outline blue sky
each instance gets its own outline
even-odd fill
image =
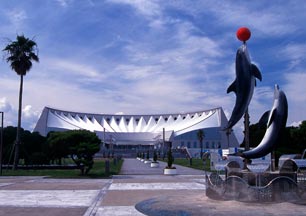
[[[306,58],[306,31],[305,27],[306,17],[306,1],[233,1],[194,1],[104,0],[45,0],[10,1],[0,0],[0,44],[2,48],[19,33],[37,41],[39,51],[40,63],[34,63],[33,69],[25,76],[23,106],[23,127],[32,130],[44,106],[82,112],[138,114],[176,113],[203,110],[222,106],[228,118],[236,101],[234,93],[226,94],[227,87],[235,78],[235,52],[242,43],[235,37],[238,27],[247,26],[253,34],[247,44],[252,60],[260,69],[263,79],[256,87],[250,106],[251,123],[256,123],[262,114],[272,108],[274,84],[278,84],[287,95],[289,106],[288,126],[306,119]],[[0,110],[5,111],[5,125],[16,125],[17,117],[19,78],[9,67],[3,56],[0,66]],[[238,137],[242,137],[242,119],[234,128]]]

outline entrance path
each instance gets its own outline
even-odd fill
[[[159,162],[159,167],[157,168],[151,168],[149,163],[146,164],[136,159],[126,158],[128,159],[124,159],[124,161],[120,174],[123,175],[162,175],[163,173],[163,169],[168,165],[164,162]],[[193,169],[187,167],[181,166],[174,164],[174,165],[177,169],[177,174],[180,175],[205,175],[204,171]]]
[[[165,212],[158,215],[171,215],[171,212],[179,211],[184,213],[183,215],[230,215],[234,216],[243,215],[253,216],[264,215],[305,215],[306,205],[295,205],[290,203],[268,204],[244,203],[233,201],[217,201],[208,199],[205,194],[205,180],[203,171],[177,166],[178,175],[172,176],[166,176],[162,174],[162,170],[166,163],[160,163],[160,168],[150,168],[149,164],[145,164],[135,159],[125,159],[123,165],[121,174],[109,179],[52,179],[41,177],[0,177],[0,216],[4,215],[21,216],[95,216],[137,216],[144,215],[139,207],[148,206],[153,203],[158,204],[157,208],[152,209]],[[181,209],[188,210],[189,214],[185,214]]]

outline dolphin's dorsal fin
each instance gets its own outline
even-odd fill
[[[261,127],[266,126],[268,122],[270,113],[270,110],[269,110],[265,112],[261,117],[258,123],[258,126]]]
[[[228,93],[232,92],[232,91],[236,93],[236,80],[228,87],[227,92]]]
[[[256,65],[252,64],[251,65],[251,72],[255,77],[261,81],[262,81],[262,77],[261,73],[257,67]]]
[[[267,126],[268,127],[271,125],[275,117],[276,113],[276,109],[274,109],[271,116],[270,116]]]

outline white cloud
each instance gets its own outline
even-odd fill
[[[2,97],[4,98],[0,98],[0,111],[5,112],[10,112],[13,108],[13,107],[8,101],[6,97]]]
[[[55,74],[53,74],[53,77],[56,74],[61,76],[65,75],[75,79],[75,76],[86,77],[90,78],[99,79],[103,78],[104,75],[95,69],[95,68],[81,62],[77,62],[72,60],[63,59],[51,58],[46,57],[41,63],[45,69],[55,71]]]
[[[118,74],[121,77],[130,80],[135,80],[144,79],[148,77],[157,76],[161,68],[159,66],[149,65],[142,66],[136,65],[119,65],[114,69],[114,73]]]
[[[305,88],[306,72],[300,71],[302,72],[289,73],[285,75],[285,80],[286,78],[287,82],[283,87],[283,88],[280,86],[286,94],[288,102],[288,118],[287,125],[291,125],[295,122],[299,122],[303,120],[305,120],[306,114],[306,99]]]
[[[299,127],[301,125],[302,121],[298,121],[300,122],[293,122],[288,126]]]
[[[26,10],[20,9],[14,8],[16,9],[11,10],[7,12],[7,15],[13,25],[17,28],[18,28],[22,25],[23,21],[27,19],[27,15],[25,11]]]
[[[57,3],[59,3],[59,5],[63,7],[67,7],[69,4],[73,2],[73,0],[56,0]]]
[[[142,0],[109,0],[109,2],[125,4],[127,4],[133,7],[141,14],[145,16],[150,18],[156,16],[160,15],[160,8],[159,4],[155,3],[154,1]]]
[[[305,70],[304,72],[300,71],[302,72],[289,73],[285,74],[285,79],[287,80],[287,84],[282,88],[287,92],[287,97],[296,104],[303,105],[306,109],[306,99],[305,88],[306,74]]]
[[[284,47],[280,54],[281,54],[282,58],[290,62],[287,70],[291,70],[301,66],[305,61],[306,59],[306,44],[289,43],[289,44]]]
[[[32,106],[30,105],[25,105],[22,111],[22,124],[24,128],[29,130],[33,130],[37,122],[41,112],[40,110],[33,110]]]

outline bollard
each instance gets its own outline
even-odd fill
[[[109,160],[106,160],[105,163],[105,175],[107,175],[108,176],[110,172],[110,164]]]
[[[189,163],[190,166],[192,166],[192,158],[190,158]]]

